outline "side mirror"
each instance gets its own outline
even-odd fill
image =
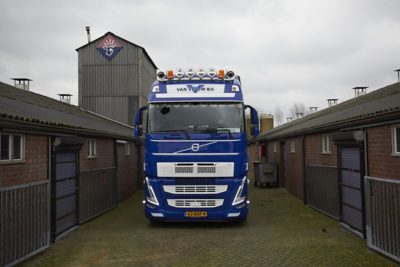
[[[141,137],[143,134],[143,115],[146,110],[147,112],[148,107],[147,106],[143,106],[136,112],[135,119],[134,136],[137,138]]]
[[[256,109],[251,106],[247,105],[245,108],[245,109],[249,108],[250,110],[250,119],[251,125],[250,130],[251,128],[251,134],[253,137],[257,137],[259,134],[259,123],[258,114],[256,110]]]

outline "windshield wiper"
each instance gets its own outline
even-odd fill
[[[184,129],[177,129],[175,130],[165,130],[155,132],[157,133],[178,133],[180,132],[185,133],[186,138],[189,139],[190,139],[190,136],[188,130]]]

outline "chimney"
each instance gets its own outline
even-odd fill
[[[91,26],[86,26],[86,29],[88,41],[89,44],[91,42],[90,27]]]
[[[398,79],[398,83],[400,83],[400,69],[396,69],[398,70],[394,70],[394,72],[397,72]]]
[[[309,109],[310,109],[310,113],[314,113],[318,111],[318,107],[314,106],[310,106]]]
[[[14,80],[14,86],[17,88],[22,89],[28,91],[30,90],[30,82],[34,80],[32,80],[27,78],[12,78],[10,79]]]
[[[73,95],[69,94],[58,94],[60,97],[60,101],[64,103],[71,104],[71,96]]]
[[[338,100],[339,99],[327,99],[328,105],[328,107],[331,107],[336,105]]]
[[[355,97],[360,97],[358,96],[364,95],[368,92],[367,91],[366,89],[369,87],[363,86],[357,86],[359,87],[354,87],[353,89],[355,92]]]

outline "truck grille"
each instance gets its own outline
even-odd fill
[[[234,162],[217,162],[203,163],[205,162],[197,163],[184,163],[162,162],[157,162],[157,175],[160,177],[173,177],[175,178],[180,177],[184,178],[191,177],[200,177],[204,178],[211,177],[234,177]]]
[[[216,173],[216,167],[214,166],[198,166],[197,168],[197,172],[200,173]]]
[[[166,185],[164,186],[163,187],[165,192],[173,194],[217,194],[222,193],[227,191],[228,186],[226,185]]]
[[[223,205],[224,200],[222,199],[167,199],[168,205],[172,207],[179,208],[213,208],[218,207]]]
[[[178,174],[189,174],[193,173],[194,169],[193,167],[187,166],[176,166],[175,169],[175,173]]]

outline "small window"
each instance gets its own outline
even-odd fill
[[[331,153],[330,140],[330,135],[323,135],[322,138],[322,150],[321,150],[323,154],[329,154]]]
[[[295,141],[296,140],[292,139],[290,141],[290,153],[295,153]]]
[[[276,153],[277,151],[277,142],[274,142],[273,147],[273,152]]]
[[[91,158],[96,157],[97,153],[96,144],[96,140],[92,139],[91,139],[89,140],[88,141],[88,157]]]
[[[126,142],[125,145],[125,156],[129,156],[130,154],[130,146],[129,142]]]
[[[392,148],[393,154],[393,155],[400,156],[400,125],[397,125],[392,127],[392,144],[393,150]]]
[[[8,161],[12,162],[16,161],[20,161],[24,159],[24,140],[23,135],[19,135],[4,133],[0,133],[0,161]]]

